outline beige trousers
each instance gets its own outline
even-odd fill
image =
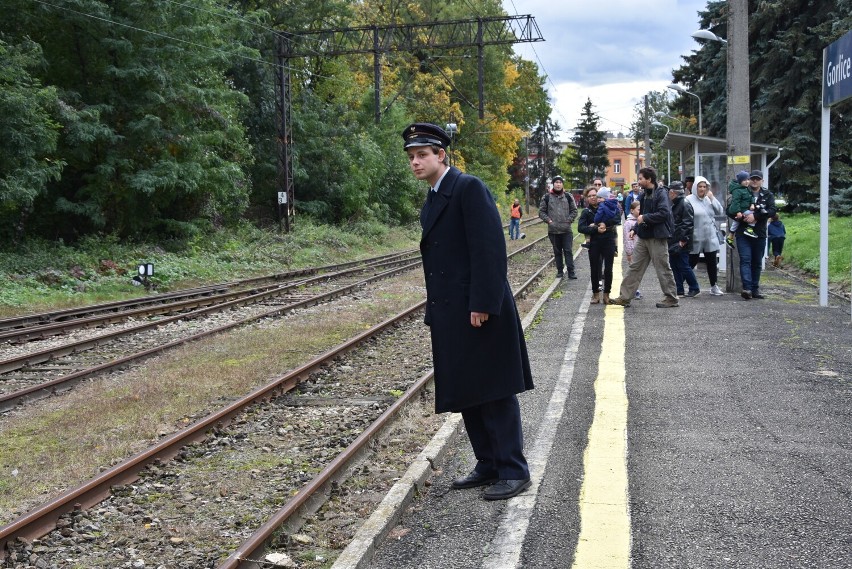
[[[677,291],[672,271],[669,263],[668,244],[667,240],[662,238],[639,238],[636,243],[631,262],[623,278],[620,288],[620,298],[632,300],[636,291],[639,287],[648,265],[653,264],[663,293],[666,298],[677,303]]]

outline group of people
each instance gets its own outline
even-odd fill
[[[746,300],[765,298],[759,287],[764,252],[769,238],[775,267],[781,265],[785,230],[776,211],[773,194],[762,187],[763,175],[760,170],[739,172],[729,187],[730,198],[726,207],[714,196],[708,180],[704,176],[689,177],[685,183],[676,181],[666,185],[659,183],[654,168],[642,168],[627,194],[620,196],[606,188],[598,178],[584,190],[577,228],[586,238],[593,294],[591,303],[629,306],[632,300],[642,298],[639,285],[649,265],[654,265],[664,298],[655,305],[661,308],[678,307],[680,298],[693,298],[702,291],[694,270],[703,255],[712,296],[724,295],[718,281],[718,258],[726,239],[716,224],[716,217],[726,214],[731,218],[729,244],[736,247],[740,257],[741,297]],[[557,277],[563,277],[563,266],[567,268],[569,278],[576,279],[571,252],[572,239],[571,223],[578,213],[573,200],[565,197],[562,177],[556,176],[553,182],[554,189],[542,198],[538,214],[546,222],[556,261]],[[617,225],[622,223],[623,214],[623,249],[629,265],[617,297],[611,298],[613,262],[618,253]]]

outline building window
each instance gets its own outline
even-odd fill
[[[621,172],[621,161],[620,159],[616,159],[615,161],[614,159],[614,173],[616,174],[620,174]]]

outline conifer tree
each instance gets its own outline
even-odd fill
[[[571,163],[572,169],[569,175],[571,178],[579,180],[580,187],[584,187],[590,183],[595,176],[603,176],[609,165],[606,143],[606,133],[599,129],[600,118],[594,111],[591,99],[587,99],[582,111],[580,118],[571,141],[576,150],[576,155]]]

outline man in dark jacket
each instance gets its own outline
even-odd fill
[[[517,394],[533,387],[524,334],[507,277],[507,257],[501,219],[491,193],[481,180],[448,166],[447,147],[451,140],[441,127],[427,123],[414,123],[403,130],[404,146],[415,178],[429,182],[429,196],[421,212],[422,235],[420,244],[427,291],[425,323],[430,326],[434,371],[436,412],[461,412],[477,463],[472,473],[451,483],[457,489],[490,486],[482,496],[490,501],[511,498],[530,486],[530,473],[523,451],[523,435]]]
[[[553,176],[553,191],[545,193],[541,200],[539,208],[539,216],[548,226],[548,236],[552,246],[557,272],[557,278],[563,278],[563,265],[567,271],[568,279],[577,280],[573,258],[573,238],[572,225],[579,211],[573,196],[564,193],[564,182],[561,176]]]
[[[750,173],[749,182],[754,201],[754,210],[743,217],[735,232],[735,239],[740,261],[740,275],[742,283],[741,297],[746,300],[755,299],[763,299],[764,295],[760,292],[759,287],[767,236],[767,221],[776,214],[776,208],[774,196],[770,191],[762,187],[763,173],[759,170],[755,170]],[[749,226],[753,226],[755,237],[748,236],[744,233]]]
[[[674,224],[668,192],[664,186],[658,186],[656,171],[648,166],[639,170],[638,182],[644,191],[640,200],[640,213],[636,225],[636,234],[639,238],[634,250],[633,258],[621,283],[619,298],[610,299],[609,304],[629,306],[649,264],[654,265],[664,298],[661,302],[655,303],[658,308],[678,307],[678,298],[672,270],[669,264],[668,241],[673,232]]]
[[[686,296],[693,298],[700,293],[700,287],[689,261],[694,225],[694,211],[692,205],[685,197],[685,191],[681,182],[676,181],[669,184],[669,197],[671,201],[674,224],[674,231],[668,241],[669,245],[669,260],[676,286],[678,296]],[[688,285],[688,292],[684,295],[684,280]]]

